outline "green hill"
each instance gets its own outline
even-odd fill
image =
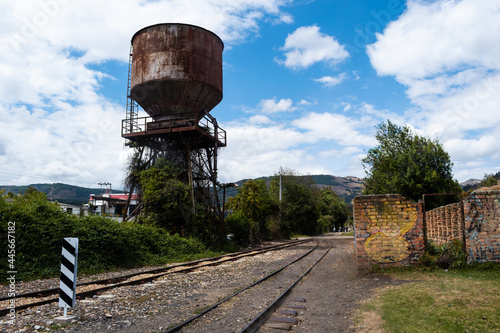
[[[88,202],[91,194],[99,194],[105,191],[101,188],[87,188],[70,185],[59,183],[54,183],[52,184],[33,184],[22,186],[18,186],[0,185],[0,190],[4,190],[6,193],[11,192],[15,194],[26,191],[29,187],[35,188],[39,191],[45,193],[50,201],[57,201],[63,203],[77,205],[79,206]]]

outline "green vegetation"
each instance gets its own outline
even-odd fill
[[[7,242],[8,222],[15,222],[15,265],[18,281],[59,276],[62,240],[66,237],[79,237],[79,274],[84,274],[128,268],[145,265],[152,265],[196,259],[220,254],[209,249],[197,239],[191,238],[186,239],[176,235],[172,235],[162,228],[134,223],[119,223],[109,218],[98,216],[90,216],[80,217],[68,214],[61,210],[57,204],[49,202],[44,194],[34,190],[29,190],[22,196],[16,196],[10,199],[0,195],[0,249],[7,254]],[[3,274],[9,270],[7,256],[0,263],[0,268]],[[1,279],[5,282],[6,276],[2,275]]]
[[[279,173],[272,177],[268,185],[263,179],[255,180],[248,180],[243,186],[238,189],[238,194],[230,199],[227,206],[232,212],[226,220],[229,231],[232,235],[232,240],[239,244],[244,244],[267,239],[286,238],[293,234],[306,235],[314,235],[332,230],[334,226],[338,228],[347,224],[349,213],[349,207],[338,195],[329,188],[321,190],[315,186],[311,177],[297,175],[293,171],[281,169]],[[280,186],[281,188],[281,202],[280,199]]]
[[[379,144],[377,147],[370,149],[366,157],[362,160],[367,176],[365,180],[365,186],[364,194],[400,194],[414,201],[419,201],[424,193],[457,193],[462,191],[457,181],[453,180],[452,173],[452,164],[448,153],[444,151],[441,144],[437,140],[433,140],[414,134],[408,126],[400,127],[389,121],[385,123],[381,123],[377,128],[376,138]],[[439,197],[431,202],[437,207],[448,203],[450,197]]]
[[[489,187],[494,186],[498,184],[498,179],[492,174],[485,174],[483,179],[480,184],[480,187]]]
[[[500,264],[489,266],[488,270],[470,267],[458,270],[446,271],[441,270],[425,271],[412,269],[387,273],[391,278],[412,281],[398,286],[386,287],[379,290],[376,297],[361,307],[357,318],[358,324],[364,328],[375,329],[375,324],[389,333],[394,332],[416,332],[420,333],[449,332],[500,332]],[[380,321],[374,321],[373,317],[379,317]],[[369,317],[371,322],[362,320]]]
[[[448,243],[439,246],[435,245],[432,241],[428,241],[426,245],[426,251],[422,257],[420,262],[423,267],[433,268],[438,267],[444,269],[464,268],[467,264],[467,256],[464,250],[463,243],[461,240],[455,239]]]
[[[157,164],[139,173],[139,183],[142,194],[142,202],[144,206],[143,213],[141,219],[144,223],[156,226],[161,227],[174,233],[182,233],[189,226],[190,218],[188,217],[190,210],[189,186],[179,180],[180,176],[180,170],[164,160],[160,160]]]

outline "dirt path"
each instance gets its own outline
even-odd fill
[[[357,332],[366,328],[355,327],[354,320],[355,311],[362,300],[370,298],[373,294],[375,288],[380,286],[400,284],[402,282],[378,275],[367,275],[358,277],[354,254],[354,241],[352,237],[330,235],[322,239],[330,241],[333,247],[328,254],[308,276],[293,289],[288,299],[305,299],[304,310],[300,310],[297,318],[300,322],[292,327],[293,332],[312,332],[317,333],[326,332]],[[263,332],[277,331],[267,328],[259,330]]]

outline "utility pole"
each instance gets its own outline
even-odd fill
[[[109,184],[109,194],[111,194],[111,185],[113,185],[109,182],[99,182],[98,185],[103,186],[108,186]]]

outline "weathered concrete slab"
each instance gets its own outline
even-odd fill
[[[78,320],[80,318],[76,316],[60,316],[54,318],[53,321],[58,324],[65,325],[70,323],[74,320]]]

